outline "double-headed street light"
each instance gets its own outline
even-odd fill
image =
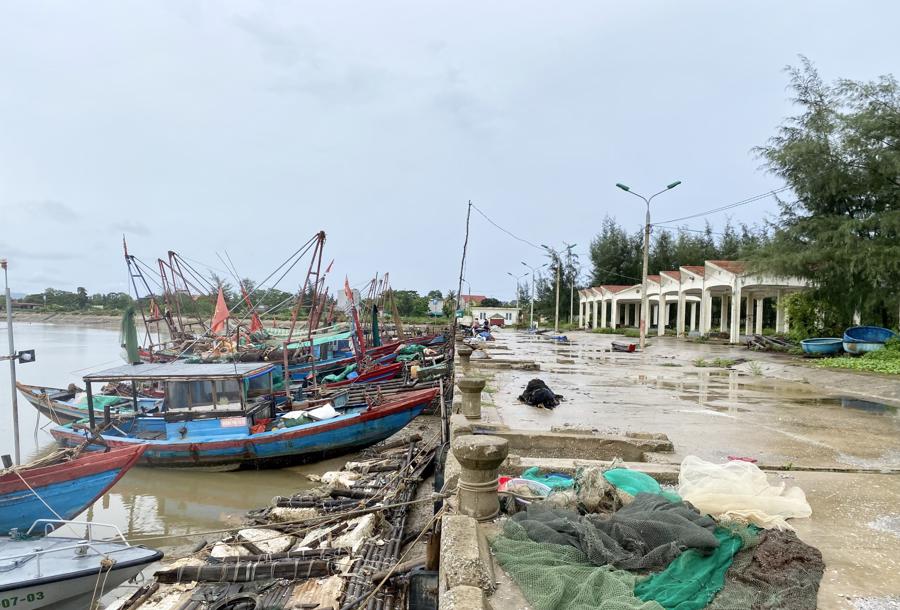
[[[681,181],[675,181],[666,186],[666,188],[658,192],[647,198],[631,190],[628,186],[618,182],[616,186],[624,191],[642,199],[646,205],[645,227],[644,232],[643,255],[642,286],[642,294],[639,329],[640,337],[640,348],[644,350],[646,339],[646,328],[647,312],[649,304],[647,289],[650,225],[650,203],[655,197],[676,187],[681,184]]]
[[[517,321],[518,323],[519,307],[519,280],[527,275],[527,272],[517,276],[511,272],[507,272],[508,275],[512,277],[516,280],[516,313]]]
[[[530,311],[530,317],[529,328],[532,329],[534,328],[534,317],[533,315],[534,311],[535,285],[535,274],[537,270],[523,261],[521,263],[526,267],[531,270],[531,288]],[[546,264],[541,266],[542,267],[546,267]]]

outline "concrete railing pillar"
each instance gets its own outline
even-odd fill
[[[498,469],[508,455],[508,441],[503,438],[487,435],[459,435],[452,442],[452,453],[461,466],[458,484],[458,500],[460,513],[480,521],[489,521],[499,514],[498,481]]]
[[[468,419],[481,419],[481,394],[487,382],[484,379],[465,377],[456,382],[462,393],[462,404],[461,413]]]
[[[463,364],[469,364],[471,356],[473,352],[472,348],[466,345],[461,345],[463,346],[458,347],[456,351],[457,355],[459,355],[460,359]]]

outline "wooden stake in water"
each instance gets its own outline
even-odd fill
[[[0,259],[0,265],[4,272],[4,279],[6,303],[6,308],[7,326],[9,346],[9,358],[11,385],[11,396],[14,442],[15,464],[20,465],[20,446],[16,381],[16,371],[15,367],[16,359],[16,354],[14,344],[14,340],[12,316],[12,301],[7,279],[7,259]]]

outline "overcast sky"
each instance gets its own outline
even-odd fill
[[[92,293],[127,289],[120,239],[126,233],[131,251],[150,263],[170,249],[218,268],[217,254],[227,250],[241,274],[260,279],[317,230],[327,231],[326,257],[336,259],[331,284],[361,284],[377,272],[389,271],[395,288],[455,289],[469,198],[504,227],[539,244],[576,243],[583,254],[605,213],[636,229],[644,218],[640,202],[613,187],[617,181],[649,193],[678,178],[684,184],[654,202],[653,218],[662,220],[712,208],[782,186],[778,179],[762,171],[750,148],[763,143],[791,110],[783,68],[805,53],[827,78],[869,79],[898,68],[899,3],[806,1],[708,2],[346,2],[71,1],[1,0],[0,5],[0,256],[9,257],[13,292],[84,286]],[[467,276],[472,292],[512,299],[515,284],[506,272],[524,272],[521,262],[542,263],[542,253],[505,235],[474,214]],[[759,221],[776,208],[771,199],[734,210],[733,221]],[[303,276],[296,272],[282,288],[292,290]],[[708,217],[716,227],[725,222],[723,214]]]

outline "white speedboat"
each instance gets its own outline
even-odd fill
[[[135,576],[146,566],[161,559],[163,554],[155,549],[130,545],[115,526],[70,521],[42,520],[34,523],[24,536],[17,535],[0,537],[0,608],[14,608],[26,610],[45,608],[88,608],[92,596],[98,601],[102,595]],[[71,525],[87,532],[85,537],[39,536],[63,525]],[[99,540],[93,537],[93,530],[98,527],[111,528],[117,536],[110,540]]]

